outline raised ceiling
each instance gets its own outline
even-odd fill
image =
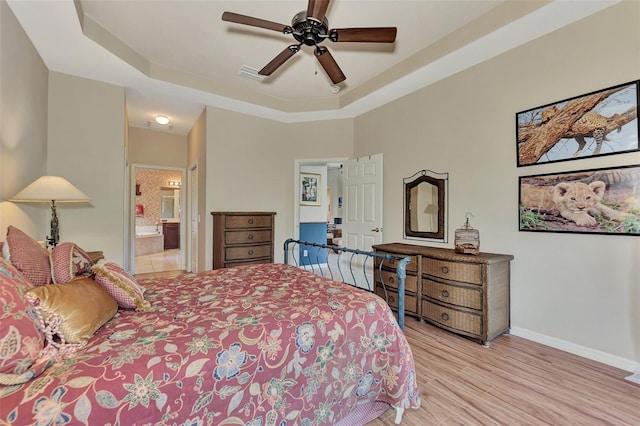
[[[258,81],[239,76],[241,66],[260,69],[293,41],[292,35],[221,21],[222,12],[229,11],[289,25],[294,15],[307,8],[307,0],[254,0],[232,1],[204,0],[124,0],[8,0],[9,5],[50,70],[119,85],[125,87],[130,125],[145,128],[157,113],[171,117],[171,132],[186,134],[206,104],[287,122],[353,117],[389,101],[614,4],[616,0],[553,1],[501,0],[332,0],[326,14],[330,28],[392,26],[399,28],[394,45],[368,43],[323,43],[331,52],[347,78],[337,94],[330,91],[333,85],[313,55],[312,48],[305,46],[270,77]]]

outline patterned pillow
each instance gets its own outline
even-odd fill
[[[30,283],[37,286],[51,283],[51,271],[48,251],[44,248],[36,241],[19,229],[10,225],[7,231],[7,236],[4,245],[8,245],[9,254],[11,263],[17,268]]]
[[[67,241],[56,246],[50,253],[51,274],[54,283],[62,283],[70,281],[76,277],[90,271],[91,263],[89,256],[86,252],[75,244]]]
[[[68,282],[52,285],[34,287],[27,292],[27,297],[35,307],[47,330],[49,343],[55,346],[56,342],[49,338],[56,334],[62,339],[62,344],[68,343],[84,345],[97,330],[117,313],[118,306],[115,300],[99,285],[89,277],[80,277]]]
[[[139,311],[145,311],[150,308],[150,304],[144,298],[144,288],[139,285],[136,279],[121,268],[117,264],[101,260],[90,269],[95,275],[95,280],[106,289],[122,308],[135,309]]]
[[[45,335],[33,307],[26,298],[26,292],[33,287],[8,260],[0,258],[0,384],[9,385],[22,383],[27,381],[43,371],[36,367],[45,343]]]

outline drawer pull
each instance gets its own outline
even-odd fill
[[[247,238],[249,239],[247,240],[253,240],[254,238],[253,234],[249,234]]]
[[[254,223],[254,219],[249,219],[248,222],[249,224],[253,224]]]
[[[394,277],[389,277],[389,283],[393,284],[395,281]]]
[[[444,321],[448,321],[449,319],[449,315],[446,313],[442,313],[441,317]]]
[[[249,250],[248,253],[249,255],[253,255],[254,253],[254,251],[253,250]]]
[[[442,292],[442,296],[445,298],[448,298],[450,294],[449,293],[447,290],[443,290]]]
[[[393,296],[389,296],[389,303],[395,303],[395,297]]]
[[[447,274],[449,273],[449,268],[445,266],[443,266],[441,270],[442,270],[442,273]]]

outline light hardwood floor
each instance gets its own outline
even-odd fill
[[[420,409],[405,411],[402,424],[407,426],[440,425],[568,425],[574,426],[599,425],[640,425],[640,386],[624,379],[630,373],[515,336],[505,335],[499,337],[487,348],[475,342],[410,318],[405,323],[405,333],[411,346],[416,364],[416,372],[422,399]],[[394,413],[389,411],[369,425],[393,425]]]
[[[405,333],[413,351],[421,398],[421,408],[404,412],[402,424],[408,426],[443,425],[525,425],[582,426],[593,425],[640,426],[640,386],[624,379],[630,373],[515,336],[503,335],[494,340],[488,348],[472,341],[411,318],[406,318]],[[389,410],[368,426],[394,426],[395,411]],[[141,274],[135,276],[142,277],[179,275],[180,270],[157,274]]]

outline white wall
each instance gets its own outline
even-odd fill
[[[308,173],[320,175],[319,188],[319,195],[320,205],[299,205],[299,222],[304,223],[314,223],[327,222],[328,201],[326,192],[327,184],[327,166],[316,166],[304,165],[300,167],[300,173]]]
[[[640,358],[640,237],[518,232],[518,176],[556,171],[585,169],[640,163],[640,154],[634,153],[521,168],[516,167],[515,113],[524,110],[640,78],[640,2],[627,1],[423,89],[357,118],[355,122],[355,155],[382,151],[385,159],[384,188],[385,241],[402,241],[402,179],[422,169],[449,173],[449,235],[465,222],[465,212],[473,212],[472,226],[480,230],[481,251],[513,254],[511,281],[511,320],[514,332],[628,369],[633,369]],[[430,245],[453,247],[451,239],[448,244]]]

